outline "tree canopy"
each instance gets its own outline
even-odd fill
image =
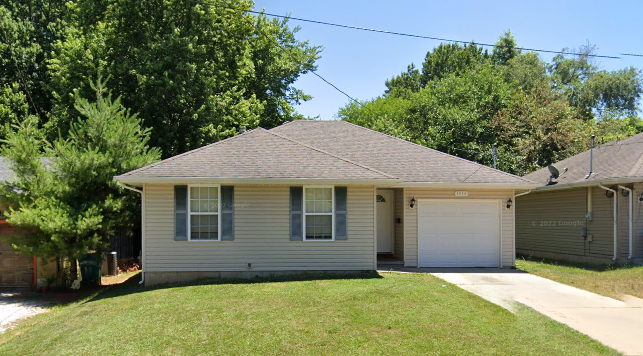
[[[498,168],[512,173],[523,174],[579,152],[587,147],[590,135],[595,134],[603,141],[623,138],[642,131],[642,120],[636,116],[643,87],[641,71],[635,68],[627,68],[611,72],[600,69],[591,62],[592,47],[587,45],[576,51],[577,55],[558,55],[549,63],[544,63],[536,53],[520,50],[511,32],[505,32],[490,52],[475,44],[442,44],[428,52],[421,69],[410,64],[405,72],[386,81],[386,91],[382,96],[360,103],[350,103],[338,111],[339,118],[487,165],[493,163],[492,148],[497,143]]]
[[[246,0],[154,0],[146,1],[124,0],[110,1],[68,0],[7,0],[0,5],[0,34],[4,39],[0,44],[0,77],[4,86],[0,94],[24,95],[28,114],[38,116],[46,137],[51,140],[68,133],[74,120],[76,95],[87,97],[93,94],[89,83],[98,76],[109,77],[113,93],[121,98],[124,105],[140,115],[144,127],[151,128],[150,145],[161,148],[164,158],[237,134],[239,128],[272,127],[301,116],[294,111],[294,105],[310,97],[292,85],[300,75],[314,69],[321,48],[295,39],[296,28],[290,29],[286,20],[269,20],[263,15],[250,14],[254,2]],[[0,104],[15,105],[14,101],[0,98]],[[3,115],[2,120],[14,120]]]

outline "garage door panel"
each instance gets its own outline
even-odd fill
[[[11,246],[5,241],[0,241],[0,287],[26,287],[30,286],[33,278],[32,262],[32,258],[27,256],[16,254]]]
[[[459,201],[451,202],[439,201],[431,202],[427,201],[418,203],[418,243],[419,267],[498,267],[500,263],[500,220],[499,203],[494,201],[483,202]]]

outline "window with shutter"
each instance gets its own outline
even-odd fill
[[[334,220],[334,191],[332,186],[316,186],[314,187],[304,187],[304,240],[334,240],[333,224]]]
[[[221,187],[217,185],[189,185],[188,194],[188,240],[219,240],[221,222],[220,205]]]

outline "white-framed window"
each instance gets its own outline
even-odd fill
[[[334,190],[334,186],[304,186],[303,196],[304,194],[303,205],[304,217],[303,221],[304,237],[304,241],[330,241],[334,240],[334,214],[335,206],[334,202],[335,198]]]
[[[220,209],[221,205],[220,198],[221,194],[219,185],[195,185],[188,185],[188,240],[194,241],[209,240],[218,241],[220,234],[221,218]]]

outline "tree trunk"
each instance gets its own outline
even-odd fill
[[[68,287],[71,287],[72,283],[76,280],[78,279],[78,263],[77,259],[70,259],[69,278]]]

